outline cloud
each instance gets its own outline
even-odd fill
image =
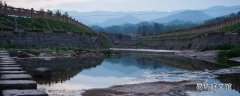
[[[218,5],[225,6],[229,6],[240,5],[240,0],[7,0],[10,4],[14,6],[28,8],[33,8],[31,7],[38,9],[42,8],[47,9],[57,9],[66,10],[85,11],[170,11],[188,9],[202,9]]]
[[[240,0],[89,0],[85,2],[80,2],[78,1],[63,3],[56,6],[50,8],[58,8],[66,10],[88,11],[170,11],[188,9],[203,9],[214,6],[219,5],[225,6],[229,6],[240,5]]]
[[[43,8],[45,9],[45,7],[49,7],[50,6],[55,7],[59,5],[71,2],[77,2],[75,1],[80,2],[85,2],[90,0],[5,0],[7,3],[13,6],[17,7],[32,8],[38,9]]]

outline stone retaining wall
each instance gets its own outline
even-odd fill
[[[219,46],[220,45],[231,45],[236,46],[240,45],[240,34],[238,33],[210,33],[212,34],[207,34],[200,37],[194,39],[182,40],[154,40],[136,39],[128,39],[120,40],[119,44],[114,46],[116,47],[120,47],[120,48],[124,47],[133,48],[142,48],[161,49],[195,49],[202,50],[209,49],[213,49]]]
[[[104,42],[102,38],[100,36],[96,35],[91,35],[93,36],[87,35],[85,35],[77,33],[47,33],[29,32],[0,32],[0,47],[22,47],[26,48],[26,47],[45,48],[51,48],[60,47],[65,48],[74,47],[91,48],[100,47],[102,46]]]

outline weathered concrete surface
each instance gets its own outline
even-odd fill
[[[0,55],[8,55],[8,53],[2,52],[1,51]]]
[[[16,63],[0,63],[0,65],[16,65]]]
[[[0,59],[5,60],[9,61],[12,60],[12,61],[15,60],[9,57],[10,56],[6,56]]]
[[[24,70],[20,67],[2,67],[1,66],[0,71],[19,71]]]
[[[13,89],[36,89],[37,87],[36,81],[30,80],[0,80],[0,90]]]
[[[0,94],[0,95],[7,96],[48,96],[46,93],[35,89],[37,89],[37,85],[35,80],[34,82],[32,79],[32,76],[26,73],[26,71],[23,71],[22,67],[15,62],[14,59],[11,58],[8,52],[6,52],[0,51],[0,90],[4,93]],[[19,89],[21,90],[18,90]],[[30,89],[32,90],[29,90]]]
[[[1,65],[0,63],[0,67],[21,67],[21,65],[16,65],[18,64],[14,65]]]
[[[28,74],[5,74],[1,75],[1,78],[0,79],[5,80],[30,80],[33,78]]]
[[[24,71],[0,71],[0,74],[26,74],[28,72]]]
[[[2,94],[3,92],[3,96],[48,96],[46,92],[39,90],[3,90]]]
[[[15,63],[15,61],[3,61],[0,63]]]

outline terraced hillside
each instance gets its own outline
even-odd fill
[[[21,17],[8,16],[0,15],[0,29],[3,31],[15,31],[13,30],[17,29],[21,31],[30,32],[43,32],[47,31],[58,32],[73,32],[88,33],[92,33],[91,30],[80,26],[74,25],[76,24],[67,23],[59,21],[43,19],[33,19],[29,18]]]

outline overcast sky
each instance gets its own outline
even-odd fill
[[[69,11],[70,10],[78,11],[82,12],[97,11],[172,11],[186,9],[204,9],[210,7],[219,5],[222,6],[233,6],[240,5],[240,0],[1,0],[3,1],[7,1],[7,3],[16,7],[30,8],[39,9],[41,8],[46,9],[57,9]]]

